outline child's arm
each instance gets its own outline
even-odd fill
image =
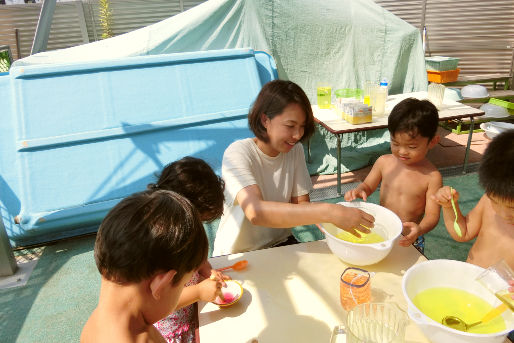
[[[382,156],[377,159],[370,172],[367,176],[364,181],[355,188],[346,192],[344,195],[344,199],[347,201],[352,201],[358,198],[360,198],[367,202],[367,197],[374,192],[380,183],[382,178],[382,173],[381,168],[386,157]]]
[[[222,297],[221,289],[223,281],[214,276],[214,272],[210,277],[195,285],[184,287],[176,307],[176,310],[194,303],[200,300],[208,302],[214,301],[218,295],[219,296]]]
[[[425,197],[425,212],[423,218],[419,224],[412,222],[407,222],[403,223],[404,227],[408,232],[401,239],[399,243],[402,246],[408,246],[415,242],[418,237],[432,230],[438,224],[440,216],[440,208],[436,201],[431,198],[442,186],[442,175],[438,172],[433,172],[430,179]]]
[[[442,207],[444,222],[447,230],[454,240],[462,242],[468,241],[476,237],[479,231],[481,224],[484,197],[481,198],[479,202],[472,211],[469,212],[467,216],[462,215],[458,201],[459,199],[459,193],[454,189],[452,189],[448,186],[444,186],[437,191],[432,198]],[[461,232],[461,237],[454,229],[455,216],[451,202],[452,195],[454,201],[457,213],[457,224],[459,225]]]
[[[205,260],[198,269],[198,273],[199,273],[201,278],[204,279],[209,278],[222,281],[223,285],[224,287],[225,285],[224,280],[228,280],[232,278],[231,277],[223,273],[212,268],[212,266],[208,260]]]

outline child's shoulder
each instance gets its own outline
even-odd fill
[[[388,164],[394,161],[396,161],[396,158],[391,154],[383,154],[385,155],[381,155],[374,163],[378,165],[386,163]]]

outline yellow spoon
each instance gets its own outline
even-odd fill
[[[460,227],[457,222],[457,218],[458,218],[457,212],[455,204],[453,197],[453,189],[454,188],[450,187],[451,197],[451,202],[455,216],[455,220],[453,224],[454,231],[456,232],[459,237],[462,237],[462,233]]]
[[[463,320],[458,317],[452,316],[447,316],[442,319],[442,324],[446,326],[460,331],[465,331],[463,332],[469,331],[469,329],[482,323],[486,323],[488,322],[505,311],[509,307],[503,303],[489,312],[479,321],[471,324],[466,324]]]

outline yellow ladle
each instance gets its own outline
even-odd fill
[[[467,332],[471,328],[480,324],[489,322],[491,320],[505,311],[509,307],[503,303],[502,304],[488,312],[480,321],[470,324],[465,323],[461,318],[454,316],[447,316],[442,319],[442,324],[448,327],[461,331]]]

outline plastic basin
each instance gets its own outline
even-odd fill
[[[413,302],[414,297],[423,290],[436,287],[447,287],[461,289],[476,295],[480,297],[495,307],[501,303],[496,297],[475,280],[476,276],[481,273],[484,269],[475,265],[459,261],[441,259],[422,262],[409,268],[403,277],[402,282],[402,291],[408,305],[408,315],[418,326],[430,341],[434,343],[499,343],[503,342],[508,333],[514,328],[514,317],[511,311],[505,311],[502,315],[506,324],[506,329],[500,332],[489,334],[480,334],[464,332],[452,329],[441,324],[431,319],[415,306]]]
[[[360,266],[371,265],[383,260],[390,252],[393,246],[401,234],[402,230],[402,223],[400,219],[396,214],[384,207],[372,203],[362,202],[340,202],[339,205],[358,208],[374,216],[375,220],[375,231],[385,238],[385,241],[378,243],[365,244],[348,242],[335,237],[342,230],[332,225],[321,224],[320,228],[324,231],[329,249],[338,257],[343,261],[347,263]]]

